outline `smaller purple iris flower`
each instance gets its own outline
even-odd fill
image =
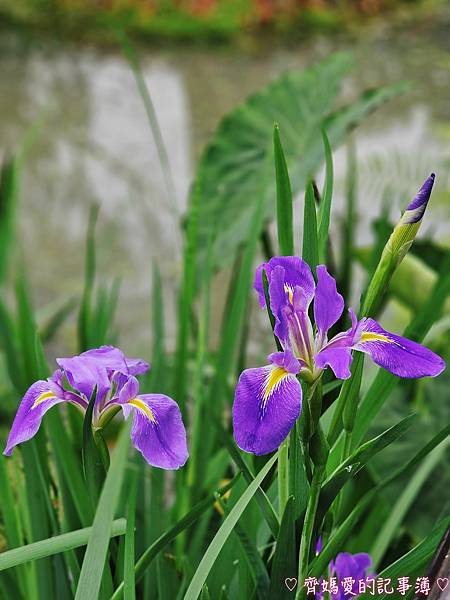
[[[139,394],[139,385],[135,376],[143,374],[149,369],[149,364],[141,360],[128,358],[118,349],[111,346],[103,346],[73,357],[56,359],[59,367],[49,379],[35,382],[26,392],[20,404],[11,428],[4,454],[9,456],[15,446],[32,438],[38,430],[44,415],[50,408],[62,402],[69,402],[84,410],[88,408],[89,399],[96,389],[96,398],[93,413],[93,427],[101,427],[102,418],[119,407],[126,418],[133,412],[133,422],[131,432],[132,443],[150,465],[166,469],[177,469],[185,463],[188,457],[186,434],[179,407],[173,399],[161,394]]]
[[[309,382],[316,381],[329,366],[338,379],[347,379],[351,376],[352,349],[368,354],[376,364],[402,378],[415,378],[439,375],[445,367],[443,359],[422,345],[384,330],[378,322],[371,318],[357,319],[353,311],[349,309],[353,326],[328,340],[328,331],[339,319],[344,309],[344,299],[337,291],[335,279],[329,274],[325,265],[317,266],[317,286],[308,264],[296,256],[273,258],[257,268],[254,283],[262,309],[266,305],[261,272],[266,271],[269,285],[270,308],[275,318],[274,332],[284,349],[268,356],[270,364],[261,368],[246,369],[240,376],[235,393],[233,408],[234,435],[237,444],[242,450],[259,455],[273,452],[288,435],[301,412],[302,392],[298,376]],[[309,315],[310,304],[314,301],[314,328]]]
[[[357,597],[359,590],[359,581],[365,581],[367,577],[374,577],[367,572],[371,565],[371,558],[369,554],[363,553],[353,554],[342,552],[337,555],[335,560],[330,562],[329,567],[329,572],[330,578],[337,578],[334,590],[330,585],[328,590],[331,600],[344,600],[351,597]],[[316,600],[322,600],[326,597],[324,587],[321,580],[321,590],[316,595]]]

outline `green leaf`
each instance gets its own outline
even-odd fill
[[[266,600],[270,583],[266,567],[253,541],[244,528],[240,523],[236,523],[234,530],[241,544],[242,553],[250,571],[252,580],[254,580],[256,584],[256,595],[259,600]],[[231,513],[227,506],[226,502],[219,500],[225,515],[227,516]]]
[[[131,420],[129,420],[122,429],[101,494],[98,504],[81,571],[76,593],[75,600],[97,600],[99,594],[112,528],[112,524],[122,485],[128,451]]]
[[[95,278],[96,266],[95,241],[95,230],[99,209],[98,205],[92,205],[89,214],[89,221],[86,239],[86,251],[84,281],[83,295],[78,318],[78,343],[80,352],[88,350],[91,346],[91,334],[93,306],[93,290]]]
[[[283,134],[283,146],[294,198],[305,186],[306,180],[319,168],[323,160],[323,150],[319,127],[325,127],[333,147],[342,142],[346,134],[377,107],[402,91],[399,86],[383,88],[363,94],[352,104],[333,112],[333,106],[339,93],[342,80],[353,64],[349,54],[335,53],[324,61],[304,70],[284,74],[262,90],[254,94],[224,118],[201,158],[200,169],[203,180],[203,194],[198,219],[199,233],[198,248],[202,250],[198,258],[199,273],[207,257],[205,251],[211,223],[220,223],[213,245],[213,262],[215,270],[233,262],[237,249],[245,242],[261,192],[261,182],[266,166],[267,158],[272,155],[272,125],[277,122]],[[264,217],[270,220],[274,215],[274,182],[270,180],[264,193]]]
[[[87,544],[92,532],[92,527],[89,527],[66,533],[6,551],[0,554],[0,571],[14,567],[32,561],[37,560],[68,551],[72,549],[84,546]],[[124,534],[126,529],[126,520],[122,518],[112,522],[110,537],[116,537]]]
[[[417,417],[414,414],[407,417],[398,423],[374,438],[363,444],[336,468],[334,472],[327,478],[322,488],[316,520],[318,526],[325,516],[327,511],[340,491],[346,483],[358,473],[373,457],[402,436],[411,426],[414,421]]]
[[[382,525],[373,543],[369,552],[372,558],[373,567],[377,569],[385,553],[409,509],[410,509],[421,489],[441,459],[450,442],[450,438],[447,438],[444,443],[433,450],[415,472],[394,505],[391,509],[389,515]]]
[[[279,246],[281,254],[287,256],[294,255],[293,211],[292,204],[292,194],[288,171],[280,137],[279,127],[275,124],[273,137],[274,141],[275,170],[276,178],[277,204],[277,226]]]
[[[405,330],[403,335],[417,342],[421,342],[433,324],[439,317],[450,290],[450,256],[444,263],[442,274],[436,282],[426,302]],[[359,408],[355,424],[353,436],[353,442],[358,443],[368,430],[374,419],[381,409],[384,403],[400,380],[399,378],[382,369],[381,368],[364,397]]]
[[[429,441],[407,464],[400,467],[392,474],[366,493],[347,517],[339,526],[333,536],[325,546],[322,551],[312,563],[308,575],[311,576],[320,577],[327,567],[329,563],[341,550],[346,540],[356,526],[360,518],[372,502],[377,500],[377,498],[384,488],[388,486],[399,478],[412,472],[421,461],[447,438],[450,432],[450,425],[448,425]]]
[[[352,138],[348,144],[347,153],[346,192],[345,198],[346,200],[345,217],[342,221],[341,246],[341,263],[339,283],[338,288],[345,299],[349,298],[352,290],[352,273],[353,255],[354,233],[357,221],[355,211],[356,211],[357,179],[357,165],[355,144]]]
[[[289,577],[294,577],[297,573],[297,563],[296,558],[297,554],[295,520],[295,503],[294,498],[290,496],[286,504],[281,523],[272,564],[270,588],[269,593],[268,600],[290,600],[292,597],[292,593],[285,585],[285,579]]]
[[[327,249],[328,235],[330,220],[332,195],[333,193],[333,166],[332,151],[326,131],[322,128],[322,133],[325,156],[325,163],[326,167],[324,188],[318,213],[318,236],[319,258],[319,263],[325,263],[327,258]]]
[[[82,452],[84,476],[87,488],[94,507],[99,497],[105,477],[106,473],[105,465],[98,444],[98,436],[95,440],[92,422],[94,405],[95,405],[97,394],[97,388],[95,387],[89,402],[85,415],[83,423],[83,447]]]
[[[213,494],[201,501],[195,506],[181,519],[154,541],[140,557],[135,566],[136,584],[140,581],[156,556],[172,541],[177,537],[177,535],[186,529],[198,520],[206,511],[210,509],[217,499],[224,496],[234,485],[240,476],[237,476],[226,485]],[[122,582],[112,596],[111,600],[117,600],[122,597],[124,589],[124,585]]]
[[[442,537],[450,524],[450,517],[444,517],[436,526],[428,537],[423,540],[405,555],[387,567],[376,576],[380,578],[390,577],[394,582],[396,578],[407,575],[412,577],[414,574],[421,575],[423,571],[427,566],[437,548]],[[357,596],[361,600],[368,600],[374,597],[368,593]],[[380,600],[391,597],[385,594],[379,596]]]
[[[50,317],[40,330],[40,336],[43,342],[47,342],[51,340],[70,315],[75,309],[77,305],[77,300],[74,298],[70,298],[62,304]]]
[[[192,579],[185,596],[185,600],[197,600],[205,583],[209,573],[222,548],[242,514],[278,457],[275,454],[264,466],[236,503],[214,537],[203,557]]]
[[[135,600],[136,595],[135,590],[135,573],[134,569],[135,559],[135,531],[136,509],[137,479],[135,472],[132,479],[128,501],[126,536],[125,539],[124,564],[124,596],[125,600]]]
[[[317,226],[317,220],[314,193],[312,182],[308,181],[305,194],[304,213],[303,244],[302,257],[309,265],[314,274],[317,265],[319,264],[319,252]]]
[[[18,184],[18,167],[15,159],[11,157],[6,157],[3,161],[0,174],[0,285],[3,284],[7,271],[9,255],[11,250],[14,233],[14,224],[17,207],[19,182]]]
[[[221,427],[221,436],[233,461],[242,473],[248,484],[251,484],[254,480],[254,475],[247,463],[239,451],[230,435]],[[258,488],[256,493],[255,498],[258,503],[266,521],[274,537],[277,538],[279,531],[279,522],[275,511],[270,501],[262,488]]]

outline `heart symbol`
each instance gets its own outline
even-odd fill
[[[437,581],[437,585],[441,591],[444,591],[447,587],[449,583],[449,578],[445,577],[446,578],[438,578]]]
[[[285,580],[285,584],[289,591],[293,591],[297,585],[297,578],[293,578],[295,577],[291,578],[286,578]],[[448,584],[448,579],[447,582]]]

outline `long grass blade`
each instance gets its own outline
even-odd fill
[[[222,548],[242,514],[278,457],[274,455],[261,470],[236,503],[225,520],[206,551],[192,579],[185,596],[184,600],[197,600],[201,592],[210,571]]]
[[[129,444],[129,438],[131,419],[122,429],[98,504],[81,571],[76,593],[75,600],[97,600],[100,589],[111,532],[113,519],[120,493],[126,464],[126,460]]]
[[[32,561],[37,560],[68,551],[72,549],[84,546],[87,544],[92,532],[92,527],[88,527],[82,529],[62,534],[30,544],[9,550],[0,554],[0,571],[14,567]],[[126,520],[123,517],[112,522],[110,537],[114,537],[124,535],[126,530]]]

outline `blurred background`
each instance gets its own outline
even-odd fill
[[[98,268],[104,281],[121,280],[117,320],[122,346],[138,356],[149,347],[149,330],[139,325],[148,319],[151,259],[159,261],[166,301],[168,347],[174,347],[175,292],[181,268],[181,238],[178,224],[186,208],[195,164],[223,115],[282,72],[307,66],[339,50],[352,50],[356,65],[344,80],[339,101],[349,102],[365,89],[403,80],[411,82],[408,91],[381,107],[354,132],[358,164],[358,245],[372,243],[371,220],[387,205],[394,220],[432,169],[438,172],[437,184],[423,229],[424,235],[446,245],[449,241],[448,209],[450,130],[450,7],[448,1],[412,0],[153,0],[0,0],[0,153],[14,152],[34,127],[34,139],[21,174],[21,191],[17,219],[23,257],[40,323],[64,301],[81,295],[84,267],[84,242],[90,204],[101,205],[96,237]],[[156,147],[130,66],[124,57],[116,34],[124,28],[135,47],[155,108],[176,189],[176,208],[168,202]],[[343,147],[335,152],[334,221],[339,220],[344,195],[346,153]],[[76,315],[59,331],[54,353],[72,352]],[[216,287],[215,311],[219,311],[224,299],[220,279]],[[393,317],[399,327],[401,312]]]

